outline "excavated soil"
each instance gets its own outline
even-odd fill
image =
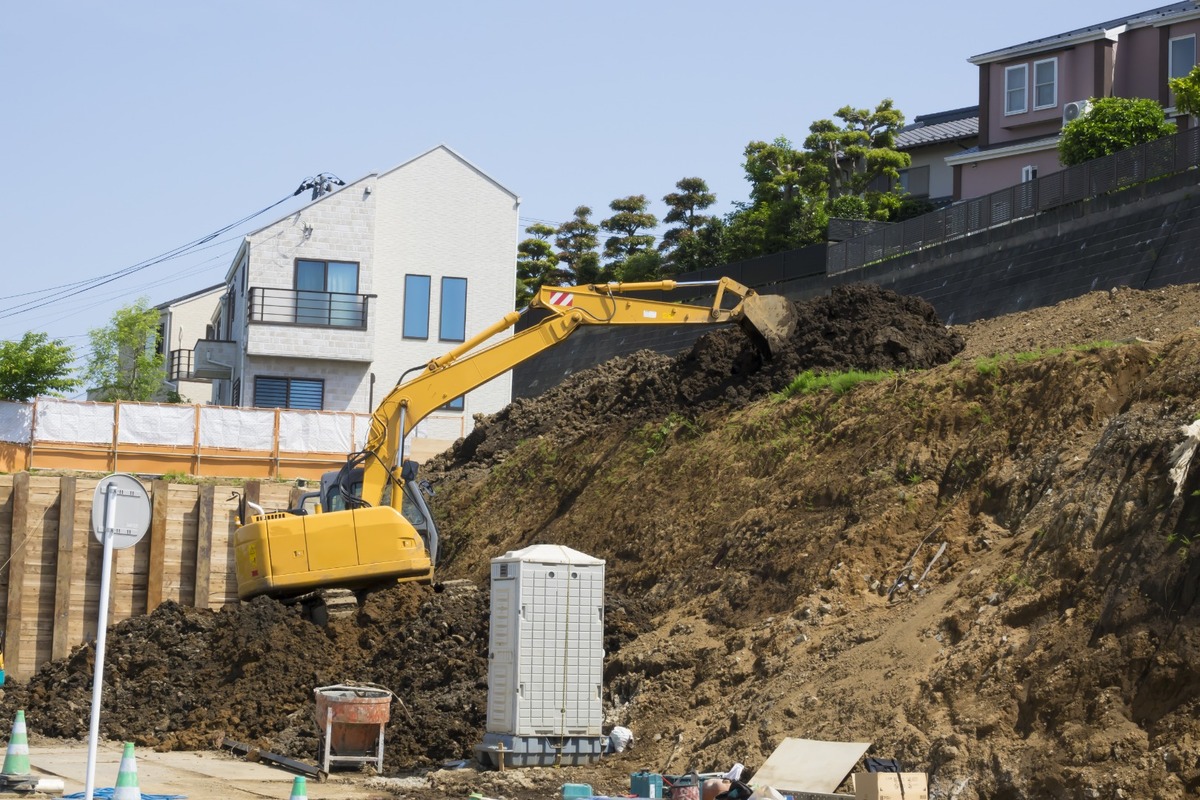
[[[292,609],[264,599],[210,613],[171,604],[112,628],[103,721],[105,735],[160,748],[205,748],[222,735],[309,761],[316,757],[312,688],[351,680],[387,686],[400,697],[387,730],[387,772],[420,769],[429,783],[393,790],[410,797],[553,797],[568,780],[621,795],[633,770],[722,770],[738,760],[754,771],[785,736],[873,742],[872,752],[930,773],[932,798],[1180,798],[1200,794],[1200,544],[1200,470],[1179,461],[1184,429],[1200,417],[1200,289],[1186,286],[1158,291],[1098,292],[1049,308],[946,330],[923,302],[860,286],[797,307],[803,320],[791,347],[764,363],[738,329],[718,330],[676,361],[642,352],[575,376],[540,398],[516,402],[429,466],[447,551],[440,577],[468,580],[443,588],[403,586],[372,594],[359,612],[320,629]],[[567,545],[607,560],[605,715],[636,732],[637,748],[589,767],[488,772],[438,767],[471,756],[486,719],[488,559],[538,541]],[[41,735],[83,737],[89,710],[92,649],[86,645],[7,693],[0,714],[25,707],[31,730]],[[896,370],[896,375],[846,391],[774,397],[800,370]]]

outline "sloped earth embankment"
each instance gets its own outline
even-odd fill
[[[574,779],[614,795],[626,791],[631,770],[723,769],[736,760],[756,769],[784,736],[871,741],[875,751],[931,773],[936,797],[1185,797],[1200,791],[1196,605],[1200,555],[1190,540],[1200,525],[1200,469],[1192,468],[1178,488],[1167,475],[1181,427],[1200,416],[1200,292],[1186,287],[1155,293],[1099,293],[1038,315],[995,323],[996,341],[1061,346],[1080,336],[1158,340],[977,362],[984,327],[967,333],[969,359],[917,370],[949,359],[959,347],[920,306],[899,314],[896,300],[867,291],[860,300],[891,311],[839,332],[853,306],[811,321],[836,351],[891,352],[914,370],[837,396],[829,391],[778,401],[765,400],[801,367],[755,363],[731,330],[676,363],[641,354],[584,375],[541,405],[484,422],[483,433],[432,468],[449,556],[441,576],[470,579],[485,591],[488,559],[538,541],[564,544],[607,559],[606,714],[638,733],[637,750],[588,768],[480,774],[471,770],[435,772],[429,797],[458,796],[479,788],[490,796],[547,797]],[[260,601],[214,614],[170,606],[118,626],[111,637],[105,733],[160,747],[197,747],[220,731],[301,758],[314,757],[311,687],[348,680],[373,681],[397,690],[412,717],[397,707],[387,733],[389,770],[465,757],[482,735],[486,697],[486,595],[399,586],[374,596],[359,615],[321,630],[276,604]],[[86,728],[90,649],[82,648],[6,696],[2,713],[26,706],[33,731],[79,737]],[[928,363],[915,362],[926,336],[940,350]]]

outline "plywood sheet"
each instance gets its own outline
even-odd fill
[[[754,785],[769,786],[783,792],[806,792],[833,793],[870,747],[870,743],[835,742],[803,739],[788,737],[776,748],[753,777]]]

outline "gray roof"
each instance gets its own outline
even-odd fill
[[[897,150],[903,150],[946,142],[956,141],[977,136],[979,129],[978,105],[917,116],[912,124],[905,126],[896,136],[895,145]]]
[[[975,64],[988,63],[1026,52],[1036,52],[1055,49],[1066,44],[1104,37],[1108,31],[1136,21],[1142,24],[1152,24],[1164,18],[1197,10],[1196,0],[1187,0],[1120,17],[1115,19],[1082,27],[1066,32],[987,52],[971,57],[968,61]]]

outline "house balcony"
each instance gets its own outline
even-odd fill
[[[229,380],[232,376],[232,366],[237,353],[237,344],[231,341],[211,340],[198,340],[194,349],[178,349],[170,351],[167,364],[168,381],[189,381],[206,382],[214,380]]]
[[[248,324],[245,351],[247,355],[367,362],[373,361],[373,337],[370,314],[370,301],[376,295],[315,291],[265,287],[250,287],[247,303]]]

